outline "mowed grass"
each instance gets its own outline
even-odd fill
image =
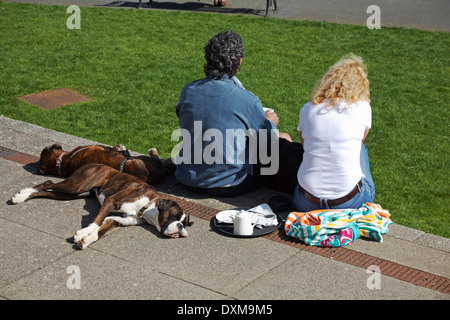
[[[368,66],[373,114],[372,129],[366,141],[376,188],[375,201],[390,211],[394,222],[449,238],[449,114],[449,58],[450,34],[397,28],[373,30],[360,26],[261,18],[249,16],[139,10],[122,10],[102,8],[81,8],[81,30],[68,30],[66,7],[21,4],[0,2],[0,114],[9,117],[111,145],[121,142],[133,150],[144,154],[149,147],[157,147],[163,157],[169,157],[172,149],[180,141],[171,141],[172,132],[179,126],[174,110],[184,85],[203,76],[203,47],[214,34],[230,28],[241,34],[246,48],[244,62],[238,77],[246,87],[260,98],[264,106],[274,108],[280,120],[279,130],[290,133],[297,142],[298,110],[309,100],[310,92],[326,70],[344,54],[351,52],[362,56]],[[71,105],[52,110],[43,110],[16,99],[23,95],[64,87],[93,98],[91,102]]]

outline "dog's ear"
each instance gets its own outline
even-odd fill
[[[62,149],[61,145],[57,144],[53,144],[50,148],[52,150],[57,149],[55,150],[59,150]]]
[[[45,147],[42,151],[44,153],[52,152],[56,150],[60,150],[62,149],[61,145],[57,144],[53,144],[53,145]]]
[[[57,170],[55,166],[55,161],[58,156],[62,151],[63,153],[61,145],[57,144],[53,144],[53,145],[47,147],[43,149],[40,156],[38,172],[42,174],[57,174]]]
[[[166,211],[172,207],[178,205],[177,203],[171,200],[165,199],[160,199],[157,203],[157,207],[160,212],[162,212]]]

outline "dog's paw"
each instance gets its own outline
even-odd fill
[[[114,150],[119,152],[121,151],[125,151],[127,150],[123,144],[118,144],[113,147]]]
[[[74,243],[77,244],[80,249],[84,249],[88,247],[89,245],[98,240],[98,231],[100,227],[96,224],[95,223],[91,223],[88,227],[78,230],[75,234],[73,238],[74,238]]]
[[[73,238],[74,243],[77,244],[84,238],[84,235],[81,235],[80,232],[82,230],[77,231],[74,235]]]
[[[150,148],[148,151],[149,156],[154,157],[159,157],[159,156],[158,152],[156,148]]]
[[[98,234],[96,233],[92,233],[87,236],[83,238],[78,242],[77,243],[78,247],[82,250],[86,249],[89,245],[98,240]]]
[[[30,195],[36,192],[37,192],[37,190],[33,188],[27,188],[23,189],[14,195],[11,200],[12,204],[16,204],[25,202],[28,199]]]

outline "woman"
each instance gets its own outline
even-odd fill
[[[302,212],[324,209],[360,208],[364,203],[373,201],[375,193],[374,183],[370,172],[367,148],[363,143],[371,127],[371,110],[369,96],[369,82],[367,78],[366,68],[361,58],[350,53],[329,69],[313,91],[311,101],[305,104],[300,111],[298,129],[304,149],[303,160],[297,174],[298,184],[294,193],[294,203],[297,209]]]

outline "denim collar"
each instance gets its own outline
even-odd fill
[[[240,88],[244,89],[244,88],[242,84],[238,78],[234,76],[232,77],[231,78],[228,74],[224,74],[221,79],[217,79],[207,76],[206,78],[209,80],[223,81],[230,82],[234,83],[234,84]]]

